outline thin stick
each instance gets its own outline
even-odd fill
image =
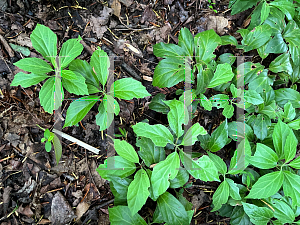
[[[69,140],[70,141],[74,143],[74,142],[78,145],[79,145],[84,148],[96,154],[100,154],[99,153],[100,150],[85,143],[69,135],[57,130],[54,127],[52,131],[57,134],[64,138]]]

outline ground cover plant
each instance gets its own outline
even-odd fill
[[[220,214],[231,218],[230,224],[276,224],[297,223],[294,219],[300,215],[299,159],[296,155],[300,125],[299,111],[300,101],[297,83],[299,79],[299,56],[300,32],[297,22],[293,20],[295,8],[291,2],[287,2],[287,8],[293,6],[293,10],[287,12],[277,1],[269,4],[265,0],[261,4],[270,11],[253,30],[245,29],[239,31],[243,38],[240,46],[232,36],[220,37],[212,30],[202,32],[193,37],[187,28],[182,29],[178,38],[178,45],[159,43],[154,46],[154,54],[162,59],[154,71],[153,86],[171,87],[182,81],[187,81],[186,70],[191,71],[191,81],[195,88],[188,92],[178,91],[179,100],[166,101],[163,95],[156,96],[151,103],[150,108],[168,114],[169,130],[161,125],[150,125],[146,123],[138,123],[132,127],[138,138],[137,145],[140,149],[139,154],[143,161],[140,170],[132,177],[136,169],[134,163],[140,163],[137,153],[134,158],[128,159],[128,155],[133,155],[134,147],[121,147],[119,140],[115,141],[116,150],[119,156],[115,156],[115,167],[125,169],[110,171],[100,169],[107,168],[107,164],[100,165],[98,172],[110,180],[112,189],[118,200],[116,204],[121,205],[110,209],[110,219],[113,224],[120,224],[130,220],[129,224],[147,224],[137,213],[149,197],[158,203],[153,218],[153,223],[182,224],[189,224],[192,217],[191,205],[176,192],[176,197],[168,192],[168,188],[180,188],[188,181],[188,173],[195,178],[207,181],[217,181],[221,182],[213,197],[213,211],[219,210]],[[192,100],[200,99],[200,105],[207,110],[212,110],[212,107],[223,108],[223,115],[229,120],[233,115],[235,106],[246,110],[245,119],[245,123],[225,120],[210,136],[196,123],[187,131],[181,142],[180,138],[184,133],[182,125],[188,122],[183,119],[188,113],[184,100],[186,95],[190,95]],[[234,45],[246,52],[256,49],[263,60],[271,53],[278,54],[267,68],[261,63],[246,62],[234,68],[235,59],[232,54],[220,55],[217,61],[213,53],[218,45]],[[229,169],[220,157],[212,153],[218,151],[233,140],[240,142],[231,160]],[[192,145],[199,140],[201,146],[208,154],[194,160],[191,154],[185,154],[179,146],[184,145],[187,138],[191,140],[187,145]],[[176,150],[165,158],[163,147],[171,143]],[[209,99],[205,94],[209,87],[223,94],[212,95]],[[238,79],[244,79],[245,91],[237,87]],[[245,126],[244,133],[236,134],[237,126]],[[243,94],[245,105],[234,101]],[[238,78],[241,67],[244,67],[244,77]],[[176,170],[180,165],[179,157],[186,170]],[[192,105],[196,108],[199,102],[193,101]],[[150,164],[154,164],[153,171],[149,170]],[[151,149],[140,143],[151,145]],[[285,88],[277,88],[284,83]],[[187,64],[187,59],[193,62]],[[190,161],[190,167],[185,164]],[[129,177],[126,181],[121,178]],[[241,160],[243,165],[238,165]],[[175,181],[179,184],[174,186]]]
[[[234,14],[255,6],[249,27],[238,31],[242,37],[240,44],[232,35],[220,36],[212,29],[194,35],[186,28],[181,29],[178,38],[178,45],[160,42],[153,47],[154,54],[161,59],[155,69],[152,84],[160,88],[170,88],[181,82],[190,83],[190,89],[176,90],[176,98],[168,100],[162,92],[152,98],[149,108],[167,117],[165,124],[151,124],[147,121],[138,122],[131,126],[136,137],[135,143],[128,144],[126,131],[121,131],[120,139],[114,139],[114,147],[118,155],[109,157],[98,167],[97,172],[108,181],[114,197],[114,206],[108,209],[111,224],[190,224],[194,214],[193,205],[183,196],[183,192],[193,184],[189,182],[190,177],[204,181],[220,182],[212,197],[212,211],[230,219],[230,224],[299,224],[300,206],[300,160],[297,148],[300,137],[300,102],[299,85],[300,75],[299,64],[300,25],[298,4],[291,1],[247,1],[238,0],[229,2]],[[62,76],[61,89],[82,97],[72,102],[67,111],[64,127],[75,125],[81,121],[95,104],[101,100],[95,120],[101,131],[107,129],[114,120],[108,116],[109,109],[113,109],[116,116],[120,110],[118,103],[113,97],[127,100],[150,96],[141,83],[128,77],[114,81],[113,89],[107,90],[106,86],[109,75],[109,62],[107,54],[99,48],[93,54],[89,63],[83,60],[75,59],[82,51],[81,39],[70,39],[62,45],[59,56],[71,56],[62,58],[61,66],[57,66],[56,57],[57,53],[56,38],[50,29],[38,24],[31,37],[33,46],[52,66],[43,60],[35,58],[25,58],[14,64],[31,74],[20,73],[16,75],[11,85],[27,87],[47,79],[40,92],[40,101],[45,111],[51,113],[56,110],[54,102],[56,78],[58,72]],[[205,130],[198,122],[190,123],[196,119],[196,113],[200,107],[206,111],[221,110],[225,120],[212,131]],[[248,61],[237,64],[236,57],[230,53],[224,53],[216,57],[216,52],[219,47],[227,45],[243,50],[244,55],[254,50],[260,56],[257,62]],[[53,143],[58,162],[61,155],[61,149],[55,148],[56,136],[46,128],[43,140],[47,152]],[[230,145],[231,160],[228,166],[216,153]],[[147,202],[152,202],[155,207],[151,216],[143,217],[138,213]],[[203,152],[189,152],[184,149],[190,146],[201,148]],[[189,124],[189,129],[183,129]]]

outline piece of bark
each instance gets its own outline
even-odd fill
[[[11,58],[14,57],[14,52],[9,45],[3,36],[0,34],[0,40],[3,45]]]

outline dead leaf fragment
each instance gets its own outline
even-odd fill
[[[118,17],[120,17],[121,9],[121,2],[120,4],[119,0],[113,0],[112,5],[111,3],[111,8],[114,10],[113,13],[115,15]]]
[[[94,180],[96,185],[98,188],[104,185],[104,184],[106,180],[102,178],[96,170],[97,168],[97,166],[94,160],[93,159],[90,165],[91,174],[92,174]]]
[[[27,46],[25,47],[33,48],[30,38],[26,33],[22,33],[15,39],[11,39],[10,42],[13,42],[18,44],[22,46]]]
[[[221,16],[209,16],[209,19],[207,23],[207,30],[213,29],[214,31],[220,35],[223,35],[225,32],[224,28],[228,26],[228,19],[225,18]]]
[[[122,3],[127,7],[128,7],[134,2],[131,0],[120,0],[118,1]]]
[[[27,205],[27,206],[23,208],[22,204],[18,209],[17,212],[22,214],[28,217],[32,217],[34,214],[31,209],[29,205]]]
[[[148,22],[155,22],[156,20],[156,15],[153,11],[151,7],[152,6],[147,6],[142,15],[140,23],[141,21],[142,25],[143,23]]]
[[[50,220],[52,223],[52,224],[59,225],[64,225],[70,223],[76,216],[73,211],[71,207],[62,194],[58,191],[55,195],[52,201],[51,209],[51,213]]]
[[[76,208],[76,212],[77,220],[79,220],[89,208],[90,206],[91,205],[86,202],[81,202],[81,204],[80,202]]]

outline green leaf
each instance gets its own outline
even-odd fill
[[[258,105],[263,103],[264,101],[260,95],[259,93],[258,93],[254,90],[247,90],[249,91],[245,91],[245,96],[244,94],[245,101],[254,105]]]
[[[236,32],[239,33],[240,33],[243,39],[248,35],[250,31],[247,29],[240,29]],[[238,45],[237,47],[239,47]]]
[[[284,38],[289,45],[289,52],[294,63],[294,64],[299,65],[300,59],[299,53],[300,53],[299,47],[300,37],[299,32],[299,28],[297,24],[292,19],[287,25],[284,31]]]
[[[288,20],[292,20],[294,16],[295,12],[295,8],[293,4],[293,2],[280,0],[275,0],[269,4],[272,6],[274,6],[279,9],[286,15]]]
[[[198,70],[197,77],[197,87],[195,93],[196,95],[204,93],[206,90],[206,89],[214,75],[214,73],[212,69],[207,68],[204,70],[203,71],[203,66],[200,64],[196,64],[197,72]]]
[[[187,111],[187,109],[193,102],[197,96],[196,97],[195,90],[193,89],[185,91],[182,90],[183,92],[179,98],[179,102],[180,100],[183,104],[184,103],[186,109]],[[187,114],[187,118],[184,119],[189,120],[189,116]],[[168,100],[169,103],[172,100]]]
[[[231,11],[231,15],[234,15],[238,13],[246,10],[254,6],[259,0],[237,0],[232,6]]]
[[[157,112],[162,112],[160,113],[166,114],[168,113],[170,109],[169,108],[164,102],[166,99],[165,100],[165,95],[161,93],[159,93],[155,95],[152,99],[149,105],[149,108]]]
[[[155,86],[162,88],[165,87],[171,87],[184,80],[185,76],[185,64],[183,59],[179,58],[168,58],[161,60],[154,70],[153,80],[152,85]]]
[[[268,44],[266,44],[262,46],[257,49],[257,51],[260,57],[263,59],[267,58],[269,54],[265,52],[267,45]]]
[[[28,56],[26,57],[30,56],[30,50],[26,47],[21,46],[10,43],[9,44],[14,51],[21,53],[25,56]]]
[[[239,193],[239,189],[237,185],[232,179],[226,178],[225,179],[229,185],[229,194],[233,199],[237,200],[241,200],[241,197]]]
[[[289,122],[293,120],[295,118],[296,114],[295,110],[292,105],[290,101],[288,103],[284,105],[284,115],[283,113],[284,120],[285,122]]]
[[[250,157],[250,163],[256,167],[263,169],[269,169],[273,168],[277,165],[278,159],[278,157],[276,153],[272,149],[267,146],[260,143],[257,143],[256,151],[254,155],[255,156]]]
[[[266,20],[269,15],[270,11],[270,7],[268,3],[264,1],[262,6],[261,15],[261,23],[262,23]]]
[[[91,66],[89,65],[87,61],[76,59],[77,60],[73,60],[69,65],[69,69],[74,72],[77,73],[78,73],[84,77],[88,86],[89,92],[89,94],[91,94],[99,92],[99,91],[97,88],[101,87],[99,85],[99,81],[97,77],[93,71]],[[89,86],[95,87],[93,89],[90,87]],[[90,90],[92,90],[95,92],[90,92]]]
[[[222,45],[232,45],[237,46],[238,44],[236,38],[232,37],[234,36],[229,35],[225,35],[220,37],[222,42]]]
[[[65,122],[64,127],[71,126],[76,124],[82,120],[86,115],[89,111],[99,99],[101,97],[97,96],[87,96],[76,100],[71,103],[67,111],[66,119]]]
[[[61,58],[61,68],[64,68],[68,66],[76,57],[80,55],[83,49],[83,45],[79,42],[83,39],[80,36],[76,39],[70,39],[63,43],[62,47],[60,51],[59,55]]]
[[[218,156],[208,151],[207,152],[207,153],[209,157],[214,163],[216,167],[221,174],[226,174],[227,170],[227,167],[224,161]]]
[[[117,176],[121,178],[124,178],[134,173],[136,169],[136,167],[134,163],[129,161],[125,159],[120,156],[114,156],[112,157],[108,157],[104,162],[104,164],[100,164],[98,168],[96,169],[99,174],[102,178],[110,181],[110,176]]]
[[[137,154],[132,145],[130,145],[127,141],[123,141],[118,139],[115,139],[114,142],[114,147],[116,151],[118,154],[119,155],[124,158],[131,162],[135,163],[139,163],[139,159]]]
[[[179,192],[176,192],[175,190],[176,196],[179,201],[184,207],[187,212],[193,209],[193,204],[186,199],[181,193],[183,189],[180,189]]]
[[[272,32],[272,36],[277,33],[282,33],[283,30],[286,25],[285,24],[284,15],[281,11],[274,7],[270,7],[270,13],[269,17],[265,20],[264,24],[268,24],[271,28]]]
[[[213,196],[213,203],[214,207],[212,211],[212,212],[216,211],[222,207],[222,204],[225,204],[227,202],[229,195],[229,185],[225,179],[219,186],[215,192]]]
[[[288,88],[283,88],[275,90],[275,99],[278,105],[282,108],[283,108],[285,104],[289,101],[291,102],[293,107],[295,108],[299,108],[300,106],[300,93],[292,89]]]
[[[281,33],[277,33],[266,45],[266,47],[264,53],[277,53],[277,54],[281,53],[285,53],[288,49],[287,45],[284,41]]]
[[[40,102],[46,112],[51,113],[53,112],[54,108],[54,101],[55,77],[51,77],[45,82],[41,89],[39,93]]]
[[[184,103],[175,99],[176,100],[169,101],[167,105],[169,106],[170,110],[167,115],[169,125],[174,132],[178,138],[182,136],[184,132],[181,125],[185,123],[185,116],[189,116],[185,114],[185,112],[184,107],[185,109]],[[167,103],[166,101],[165,103]]]
[[[297,119],[288,123],[288,125],[291,129],[295,130],[299,130],[300,128],[300,118],[298,119]]]
[[[300,185],[299,187],[300,180],[300,176],[292,173],[289,171],[283,171],[284,176],[283,189],[285,196],[288,196],[292,198],[292,207],[299,206],[300,206]]]
[[[166,143],[173,143],[174,138],[173,137],[169,130],[164,126],[160,124],[152,125],[145,123],[140,122],[133,126],[132,127],[137,136],[142,137],[150,138],[156,146],[164,147],[168,144]]]
[[[295,219],[295,215],[293,211],[290,207],[289,205],[288,205],[284,202],[276,199],[272,199],[272,207],[275,211],[274,212],[274,217],[281,221],[281,222],[286,223],[293,223]]]
[[[178,169],[180,165],[180,161],[177,152],[174,152],[169,155],[168,155],[166,159],[160,162],[154,166],[151,178],[151,183],[153,187],[153,194],[155,199],[156,199],[161,195],[169,188],[170,184],[169,180],[171,180],[175,178],[176,177],[179,170]]]
[[[178,188],[183,186],[189,179],[189,174],[184,168],[180,167],[179,166],[179,170],[177,175],[174,179],[170,180],[170,188]]]
[[[293,73],[290,75],[289,76],[290,81],[293,83],[295,83],[299,81],[300,77],[300,68],[299,64],[292,63],[292,65]],[[292,89],[297,90],[297,85],[295,84],[292,86],[291,87]],[[300,51],[299,54],[300,56]]]
[[[262,24],[261,16],[261,12],[263,7],[263,1],[261,1],[255,8],[252,13],[251,18],[251,22],[247,29],[250,31],[254,28]]]
[[[200,135],[204,135],[208,133],[207,132],[199,123],[195,123],[192,127],[191,126],[185,134],[181,143],[181,145],[188,146],[192,146],[198,139],[196,138]]]
[[[194,52],[194,39],[190,31],[185,27],[183,28],[182,28],[178,37],[178,44],[181,48],[185,50],[185,55],[188,55],[193,56]]]
[[[43,25],[37,23],[36,27],[31,34],[30,37],[32,44],[33,47],[46,59],[52,63],[52,65],[56,65],[55,60],[55,59],[57,55],[57,38],[56,34],[47,27]]]
[[[263,225],[263,224],[267,225],[267,224],[273,216],[273,212],[269,208],[263,207],[259,207],[253,204],[242,202],[244,210],[249,217],[251,222],[258,225]]]
[[[215,31],[211,29],[197,34],[194,38],[195,48],[195,53],[197,62],[202,62],[209,63],[215,56],[213,53],[217,46],[221,44],[222,42],[221,38],[217,35]]]
[[[16,66],[25,71],[35,73],[33,74],[38,74],[43,75],[46,73],[52,72],[53,70],[51,66],[45,61],[41,59],[37,58],[24,58],[13,64]]]
[[[227,63],[230,65],[231,65],[235,62],[236,58],[232,53],[222,53],[224,54],[220,55],[217,61],[218,64],[222,64]]]
[[[137,213],[142,207],[146,202],[150,193],[149,194],[148,188],[150,187],[150,183],[149,178],[145,170],[141,169],[139,170],[138,170],[134,177],[134,179],[130,184],[128,188],[127,198],[128,206],[132,214],[133,215]]]
[[[57,164],[57,166],[59,162],[62,155],[62,146],[60,141],[58,137],[54,134],[52,135],[54,135],[53,140],[53,144],[55,152],[55,155]]]
[[[162,42],[158,42],[160,43],[154,45],[153,47],[153,51],[154,55],[158,57],[165,58],[171,57],[175,58],[179,56],[186,56],[187,54],[187,52],[185,52],[185,49],[177,45],[173,44],[166,44]]]
[[[22,72],[20,72],[15,75],[13,80],[11,84],[11,86],[16,86],[20,85],[24,88],[31,87],[29,86],[35,85],[44,80],[50,77],[44,74],[37,74],[29,73],[31,74],[26,74]]]
[[[147,96],[151,96],[143,85],[139,81],[135,80],[132,78],[124,78],[113,82],[115,83],[111,86],[114,86],[114,97],[115,97],[126,100],[130,100],[134,98],[143,98]]]
[[[255,183],[250,191],[250,192],[246,197],[247,199],[251,198],[256,199],[267,198],[273,195],[277,192],[278,192],[281,187],[283,183],[284,176],[282,171],[279,171],[275,172],[269,173],[259,178],[257,182]]]
[[[214,163],[209,157],[205,155],[200,158],[196,161],[192,160],[191,155],[183,152],[184,151],[180,150],[180,159],[184,166],[188,171],[194,178],[203,180],[204,181],[219,181],[218,171]]]
[[[233,71],[232,73],[232,69],[230,65],[231,64],[226,63],[224,64],[218,64],[217,67],[216,71],[214,75],[214,76],[210,82],[208,86],[208,88],[212,88],[224,83],[226,83],[232,79],[234,75]]]
[[[52,147],[50,140],[49,142],[48,140],[45,144],[45,148],[47,152],[50,152]]]
[[[153,215],[153,222],[156,223],[164,223],[164,220],[161,213],[160,212],[158,206],[157,206]]]
[[[284,149],[285,161],[288,162],[294,158],[296,154],[297,149],[298,141],[292,130],[290,130],[285,142]]]
[[[242,41],[243,47],[246,53],[247,52],[251,50],[256,49],[260,47],[269,41],[271,37],[271,29],[269,25],[262,25],[255,27],[254,31],[249,32]]]
[[[267,136],[268,130],[268,126],[272,125],[271,124],[271,121],[269,117],[265,115],[259,114],[258,114],[254,121],[253,127],[254,133],[260,140],[264,140]]]
[[[244,81],[242,82],[246,84],[250,82],[256,78],[257,78],[257,75],[263,71],[264,67],[264,66],[259,63],[253,64],[255,63],[250,62],[246,62],[242,64],[240,64],[237,68],[237,69],[236,73],[239,75],[244,75]],[[243,76],[239,76],[241,77],[242,80]]]
[[[218,94],[213,96],[210,98],[211,103],[212,101],[212,106],[218,108],[218,109],[220,108],[224,108],[228,105],[229,97],[228,95],[222,94]]]
[[[278,121],[274,128],[273,135],[272,133],[274,147],[279,159],[279,160],[284,158],[284,152],[286,141],[288,137],[291,133],[289,132],[292,132],[288,125],[284,123],[280,120],[278,120]]]
[[[89,94],[87,86],[85,83],[85,78],[79,74],[74,72],[70,70],[62,70],[62,74],[61,72],[62,78],[62,82],[63,86],[69,93],[73,93],[77,95],[87,95]]]
[[[121,179],[120,177],[114,176],[109,176],[110,182],[109,182],[111,190],[115,198],[114,203],[115,206],[120,205],[127,204],[127,197],[128,187],[129,185],[132,181],[132,179],[126,178]]]
[[[110,63],[109,58],[107,55],[107,53],[100,49],[97,49],[97,50],[93,52],[90,62],[91,67],[93,68],[96,75],[98,79],[103,86],[104,87],[107,81],[108,75],[108,70],[110,66]]]
[[[100,104],[98,108],[99,113],[96,116],[96,124],[101,127],[100,128],[99,130],[101,131],[107,129],[111,124],[114,118],[114,116],[112,112],[110,113],[108,113],[107,105],[108,103],[103,98],[103,100]],[[109,101],[109,104],[112,104],[113,101]],[[110,109],[112,109],[112,105],[110,105]],[[108,95],[104,96],[107,97]]]
[[[269,86],[273,84],[273,80],[267,75],[268,71],[269,70],[263,70],[259,75],[258,77],[257,77],[249,83],[248,88],[249,86],[249,90],[252,90],[257,92],[258,93],[263,93],[265,89],[265,91],[268,91],[272,88]]]
[[[243,225],[247,224],[251,225],[252,223],[251,224],[249,216],[245,213],[245,212],[242,206],[235,206],[230,217],[230,219],[231,217],[230,224]]]
[[[225,117],[229,119],[230,118],[233,116],[234,111],[234,107],[230,104],[228,106],[227,104],[224,108],[223,112],[222,113]]]
[[[283,72],[283,71],[289,74],[291,74],[293,72],[288,53],[284,53],[279,56],[274,60],[271,62],[269,67],[270,71],[274,72],[275,73]]]
[[[244,138],[238,146],[237,150],[235,151],[233,156],[231,159],[230,166],[228,172],[230,174],[236,174],[239,172],[237,171],[243,170],[248,166],[252,152],[251,151],[251,147],[249,142],[247,138]]]
[[[200,102],[201,106],[203,106],[205,110],[211,111],[212,109],[212,105],[211,101],[207,99],[207,98],[204,94],[200,94]]]
[[[298,155],[298,157],[289,163],[288,165],[296,169],[300,169],[300,158]]]
[[[241,142],[245,137],[245,136],[250,140],[252,140],[254,138],[254,134],[252,128],[247,124],[246,123],[233,121],[233,122],[228,123],[228,134],[230,138],[231,138],[235,141]]]
[[[227,120],[226,120],[212,133],[208,147],[208,150],[212,151],[210,152],[215,152],[220,150],[222,148],[227,144],[228,136],[228,127]]]
[[[111,225],[147,225],[147,224],[139,214],[132,215],[130,210],[128,206],[123,206],[119,205],[121,206],[116,206],[112,208],[108,208],[109,214],[109,218]]]
[[[151,139],[143,137],[139,138],[141,139],[137,139],[136,146],[137,146],[141,149],[140,150],[138,153],[139,155],[147,166],[150,167],[150,165],[157,163],[164,160],[165,158],[165,151],[163,147],[159,147],[155,146]]]
[[[174,196],[167,192],[166,192],[158,198],[157,202],[159,210],[162,216],[164,221],[171,225],[189,224],[189,218],[187,212],[186,212],[184,207]]]
[[[47,139],[49,139],[51,133],[50,133],[49,129],[46,129],[44,132],[44,137]]]

